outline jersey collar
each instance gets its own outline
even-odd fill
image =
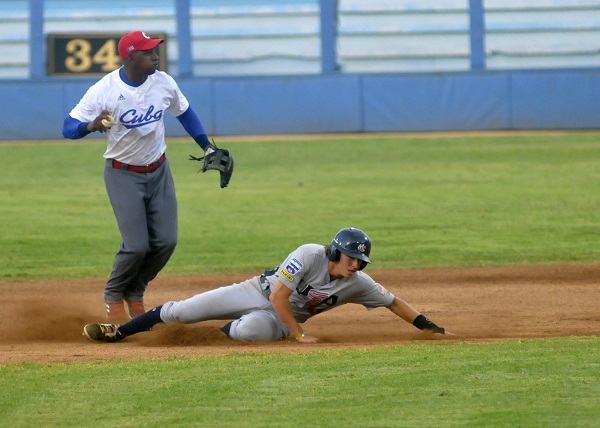
[[[132,82],[128,80],[124,72],[124,67],[121,67],[119,70],[119,75],[122,81],[126,84],[133,87],[138,87],[145,83],[145,82],[147,79],[147,78],[142,82],[138,84]]]

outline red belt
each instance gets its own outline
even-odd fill
[[[144,166],[131,165],[123,163],[113,159],[112,162],[112,168],[118,169],[140,173],[147,173],[155,171],[159,166],[163,164],[166,158],[165,154],[162,154],[159,159],[155,162],[148,165]]]

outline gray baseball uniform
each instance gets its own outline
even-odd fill
[[[328,270],[328,260],[324,246],[317,244],[305,244],[293,251],[277,269],[245,281],[206,292],[178,302],[167,302],[162,306],[160,317],[166,323],[173,322],[190,323],[218,319],[233,319],[228,335],[235,340],[277,340],[289,336],[289,332],[277,315],[268,298],[277,280],[294,291],[290,298],[292,309],[297,321],[301,323],[318,314],[348,303],[362,304],[368,309],[390,306],[394,301],[394,296],[365,273],[359,270],[351,278],[342,278],[331,281]]]

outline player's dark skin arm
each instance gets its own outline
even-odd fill
[[[97,131],[101,132],[105,132],[109,129],[103,124],[102,125],[102,120],[107,119],[108,119],[110,113],[106,110],[103,110],[100,115],[97,116],[94,120],[94,121],[88,123],[87,128],[88,131],[93,132]]]

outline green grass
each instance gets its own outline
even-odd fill
[[[180,236],[178,248],[163,273],[168,275],[261,270],[279,264],[292,249],[305,242],[327,243],[339,229],[350,225],[364,229],[373,240],[373,268],[384,269],[422,267],[517,265],[560,263],[593,263],[600,259],[599,233],[600,217],[600,133],[567,133],[555,135],[427,138],[403,137],[356,137],[344,139],[246,142],[222,140],[218,142],[233,152],[236,168],[229,189],[219,189],[217,172],[197,173],[200,163],[187,161],[188,154],[200,151],[189,141],[171,141],[168,149],[179,200]],[[92,140],[66,144],[0,144],[4,168],[0,184],[0,281],[54,278],[107,277],[121,239],[105,191],[102,177],[104,141]]]
[[[575,132],[524,136],[406,137],[378,136],[291,141],[217,141],[234,153],[236,167],[230,188],[220,190],[216,173],[197,174],[200,164],[187,161],[188,153],[199,154],[193,143],[171,140],[168,151],[179,198],[180,244],[162,275],[257,271],[278,264],[295,246],[307,242],[327,243],[338,229],[350,225],[362,228],[373,238],[373,269],[592,263],[600,262],[600,132]],[[21,364],[0,366],[0,427],[81,426],[362,427],[593,427],[600,419],[600,339],[575,338],[477,343],[435,342],[341,350],[320,350],[318,346],[301,353],[255,353],[82,364]],[[0,282],[39,279],[107,277],[120,240],[102,180],[104,141],[90,140],[74,143],[0,144],[3,169],[0,184]]]
[[[600,341],[589,338],[564,338],[547,340],[479,343],[421,343],[353,350],[326,350],[291,354],[249,353],[199,357],[174,357],[159,361],[115,361],[95,364],[21,365],[3,367],[0,379],[0,404],[0,425],[18,427],[41,426],[124,426],[307,427],[596,427],[600,414],[597,399],[600,393]]]

